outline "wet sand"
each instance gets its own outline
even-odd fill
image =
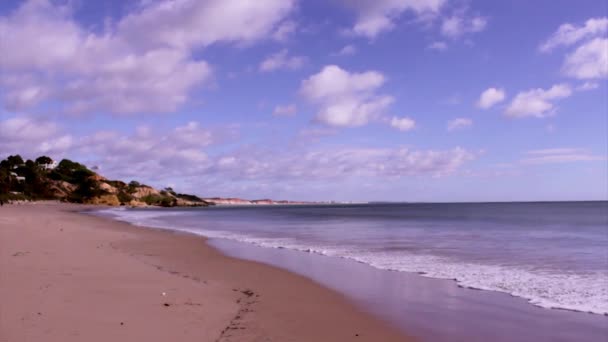
[[[259,263],[227,257],[206,244],[204,238],[152,229],[143,229],[126,224],[75,212],[83,207],[54,203],[0,206],[0,342],[33,341],[410,341],[401,331],[361,310],[340,294],[299,275]]]
[[[351,260],[286,249],[265,248],[246,243],[222,239],[212,239],[207,242],[230,256],[257,261],[282,268],[314,280],[320,284],[344,294],[360,307],[399,328],[421,341],[446,342],[460,341],[473,342],[512,342],[604,342],[608,341],[608,316],[564,310],[547,309],[530,304],[524,299],[500,292],[479,290],[461,287],[453,280],[431,278],[412,273],[381,270],[368,265]]]

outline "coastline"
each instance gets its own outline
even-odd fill
[[[199,236],[158,229],[142,229],[126,223],[81,213],[86,207],[55,202],[5,206],[0,209],[0,264],[3,271],[0,283],[0,341],[44,340],[51,341],[85,340],[90,341],[120,340],[245,341],[411,341],[401,331],[359,309],[345,297],[302,276],[264,264],[226,256],[206,243],[206,239]]]
[[[285,235],[276,230],[276,243],[262,236],[258,244],[247,232],[255,232],[258,227],[271,227],[273,223],[259,218],[262,212],[277,213],[271,209],[262,208],[253,210],[242,208],[209,208],[196,215],[196,209],[189,214],[172,216],[185,211],[160,210],[149,215],[144,211],[111,211],[101,215],[142,226],[181,231],[208,237],[207,243],[228,256],[259,262],[295,273],[344,295],[359,308],[421,340],[436,341],[484,341],[491,340],[503,342],[517,341],[604,341],[607,332],[605,316],[583,313],[576,311],[550,309],[531,304],[527,299],[501,291],[481,290],[461,286],[454,279],[438,278],[405,271],[395,272],[360,261],[316,252],[314,245],[294,245],[288,241],[279,242]],[[281,213],[290,212],[286,207]],[[245,238],[238,232],[245,232]],[[279,220],[277,228],[283,224]]]

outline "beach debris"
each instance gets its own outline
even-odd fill
[[[169,303],[165,303],[163,304],[165,307],[169,307],[171,305]]]
[[[28,252],[23,252],[19,251],[11,255],[14,257],[20,256],[24,256],[30,253]]]
[[[162,296],[166,296],[166,292],[162,292],[162,294],[161,292]]]
[[[246,295],[246,296],[250,297],[255,294],[254,293],[252,290],[248,289],[240,292]]]
[[[120,322],[120,325],[123,326],[124,324],[124,322]]]

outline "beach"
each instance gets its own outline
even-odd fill
[[[205,208],[110,208],[89,213],[131,223],[144,229],[155,228],[182,232],[206,237],[209,245],[229,256],[270,265],[303,276],[344,295],[358,307],[421,341],[445,342],[460,341],[532,342],[543,341],[605,341],[608,334],[608,316],[604,315],[607,295],[606,268],[605,202],[549,202],[545,203],[423,203],[304,205],[300,206],[217,206]]]
[[[0,208],[0,341],[241,341],[410,341],[402,332],[361,310],[342,295],[299,275],[263,264],[229,257],[208,246],[202,237],[153,229],[143,229],[109,219],[82,214],[83,206],[53,203],[34,203],[19,205],[6,205]]]

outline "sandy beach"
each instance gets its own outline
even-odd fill
[[[80,213],[81,206],[52,203],[23,204],[0,207],[0,342],[37,341],[411,341],[399,331],[361,311],[341,295],[325,288],[304,277],[262,264],[227,257],[205,244],[204,239],[189,235],[142,228]]]

